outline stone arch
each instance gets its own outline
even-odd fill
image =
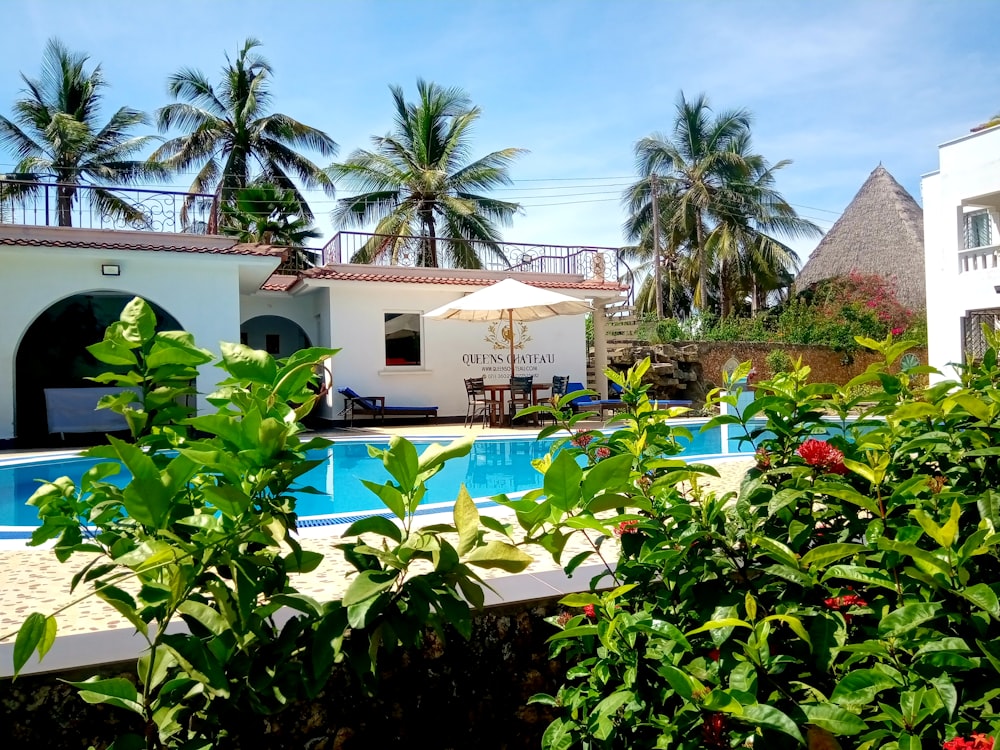
[[[107,326],[118,318],[123,308],[136,295],[116,290],[95,290],[71,295],[52,303],[36,316],[22,333],[15,352],[14,395],[15,434],[18,445],[40,446],[58,442],[58,437],[48,435],[44,393],[46,388],[73,388],[95,386],[85,378],[106,371],[105,366],[95,360],[86,350],[86,346],[101,340]],[[147,300],[156,315],[158,330],[176,330],[181,328],[176,318],[154,302]],[[93,437],[81,436],[70,440],[78,443],[93,442]]]
[[[275,315],[259,315],[244,321],[240,326],[241,343],[256,349],[263,350],[279,358],[287,357],[297,351],[312,346],[309,336],[299,324],[287,317]]]

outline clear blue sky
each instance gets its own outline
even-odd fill
[[[166,76],[185,65],[201,69],[213,77],[247,36],[258,37],[275,71],[273,108],[328,132],[340,144],[340,158],[391,128],[390,84],[400,84],[412,96],[417,77],[464,89],[483,110],[472,150],[477,156],[505,146],[530,149],[512,168],[515,186],[501,195],[526,207],[504,235],[511,242],[602,245],[622,245],[620,191],[635,176],[633,145],[642,136],[671,129],[677,93],[706,93],[716,108],[746,107],[754,114],[754,146],[771,161],[794,160],[779,176],[778,187],[799,211],[827,229],[880,161],[919,202],[920,175],[937,168],[937,147],[1000,111],[1000,67],[996,53],[1000,1],[932,2],[928,0],[697,0],[392,0],[174,1],[154,3],[112,0],[4,0],[5,54],[0,69],[0,110],[7,113],[22,87],[19,72],[38,76],[43,45],[51,35],[102,64],[109,84],[107,107],[127,105],[150,111],[168,102]],[[332,234],[329,197],[317,196],[314,208],[327,238]],[[805,259],[816,241],[793,242]],[[10,154],[0,154],[1,171],[9,168]]]

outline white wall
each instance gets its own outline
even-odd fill
[[[463,378],[483,376],[491,383],[509,380],[509,348],[496,349],[486,340],[489,323],[423,319],[423,365],[419,368],[386,367],[385,362],[384,333],[384,314],[388,312],[426,312],[480,288],[454,285],[377,282],[316,281],[308,283],[329,286],[331,346],[343,348],[331,361],[336,388],[350,387],[362,394],[386,396],[386,405],[438,405],[440,417],[463,417],[467,408]],[[569,375],[572,380],[586,383],[585,316],[556,317],[526,324],[530,339],[515,355],[537,361],[517,365],[517,374],[533,375],[537,381],[550,382],[552,375]],[[334,392],[334,418],[343,407],[343,398]],[[573,290],[559,290],[572,295]]]
[[[962,215],[968,205],[996,205],[1000,199],[1000,128],[994,128],[946,143],[939,147],[940,170],[922,178],[922,185],[925,237],[925,268],[927,283],[928,354],[930,364],[943,372],[945,377],[955,377],[955,371],[949,364],[962,362],[961,319],[968,311],[1000,307],[1000,296],[994,288],[1000,284],[1000,267],[988,267],[969,272],[959,273],[959,255],[964,246]],[[994,234],[993,244],[1000,244],[1000,240]]]
[[[0,328],[0,439],[14,437],[14,413],[15,365],[17,348],[23,334],[35,318],[55,302],[77,293],[106,290],[141,296],[154,302],[175,317],[182,327],[194,335],[199,345],[218,354],[220,340],[239,341],[239,257],[147,251],[124,251],[2,246],[0,250],[0,261],[4,269],[0,277],[0,298],[3,302],[3,324]],[[203,368],[197,384],[200,394],[211,393],[222,373],[210,365]],[[101,263],[114,263],[121,267],[120,277],[101,276]],[[199,407],[205,407],[204,399],[199,399]]]

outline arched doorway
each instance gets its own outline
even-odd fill
[[[93,358],[86,350],[87,346],[102,340],[107,326],[118,319],[123,308],[135,296],[115,291],[95,291],[68,297],[53,304],[35,319],[24,334],[17,349],[15,371],[15,431],[18,445],[39,446],[58,444],[92,444],[100,435],[87,434],[75,435],[66,434],[64,443],[58,435],[49,435],[45,401],[45,388],[78,388],[91,387],[95,384],[85,379],[105,371],[107,367]],[[177,330],[182,327],[173,316],[154,303],[148,302],[157,316],[157,330]]]
[[[264,315],[252,318],[240,325],[241,343],[256,349],[265,351],[277,358],[287,357],[299,350],[312,346],[309,337],[299,325],[290,319],[278,316]]]

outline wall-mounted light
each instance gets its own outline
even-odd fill
[[[102,275],[107,276],[121,276],[121,271],[120,266],[116,264],[102,264],[101,269]]]

